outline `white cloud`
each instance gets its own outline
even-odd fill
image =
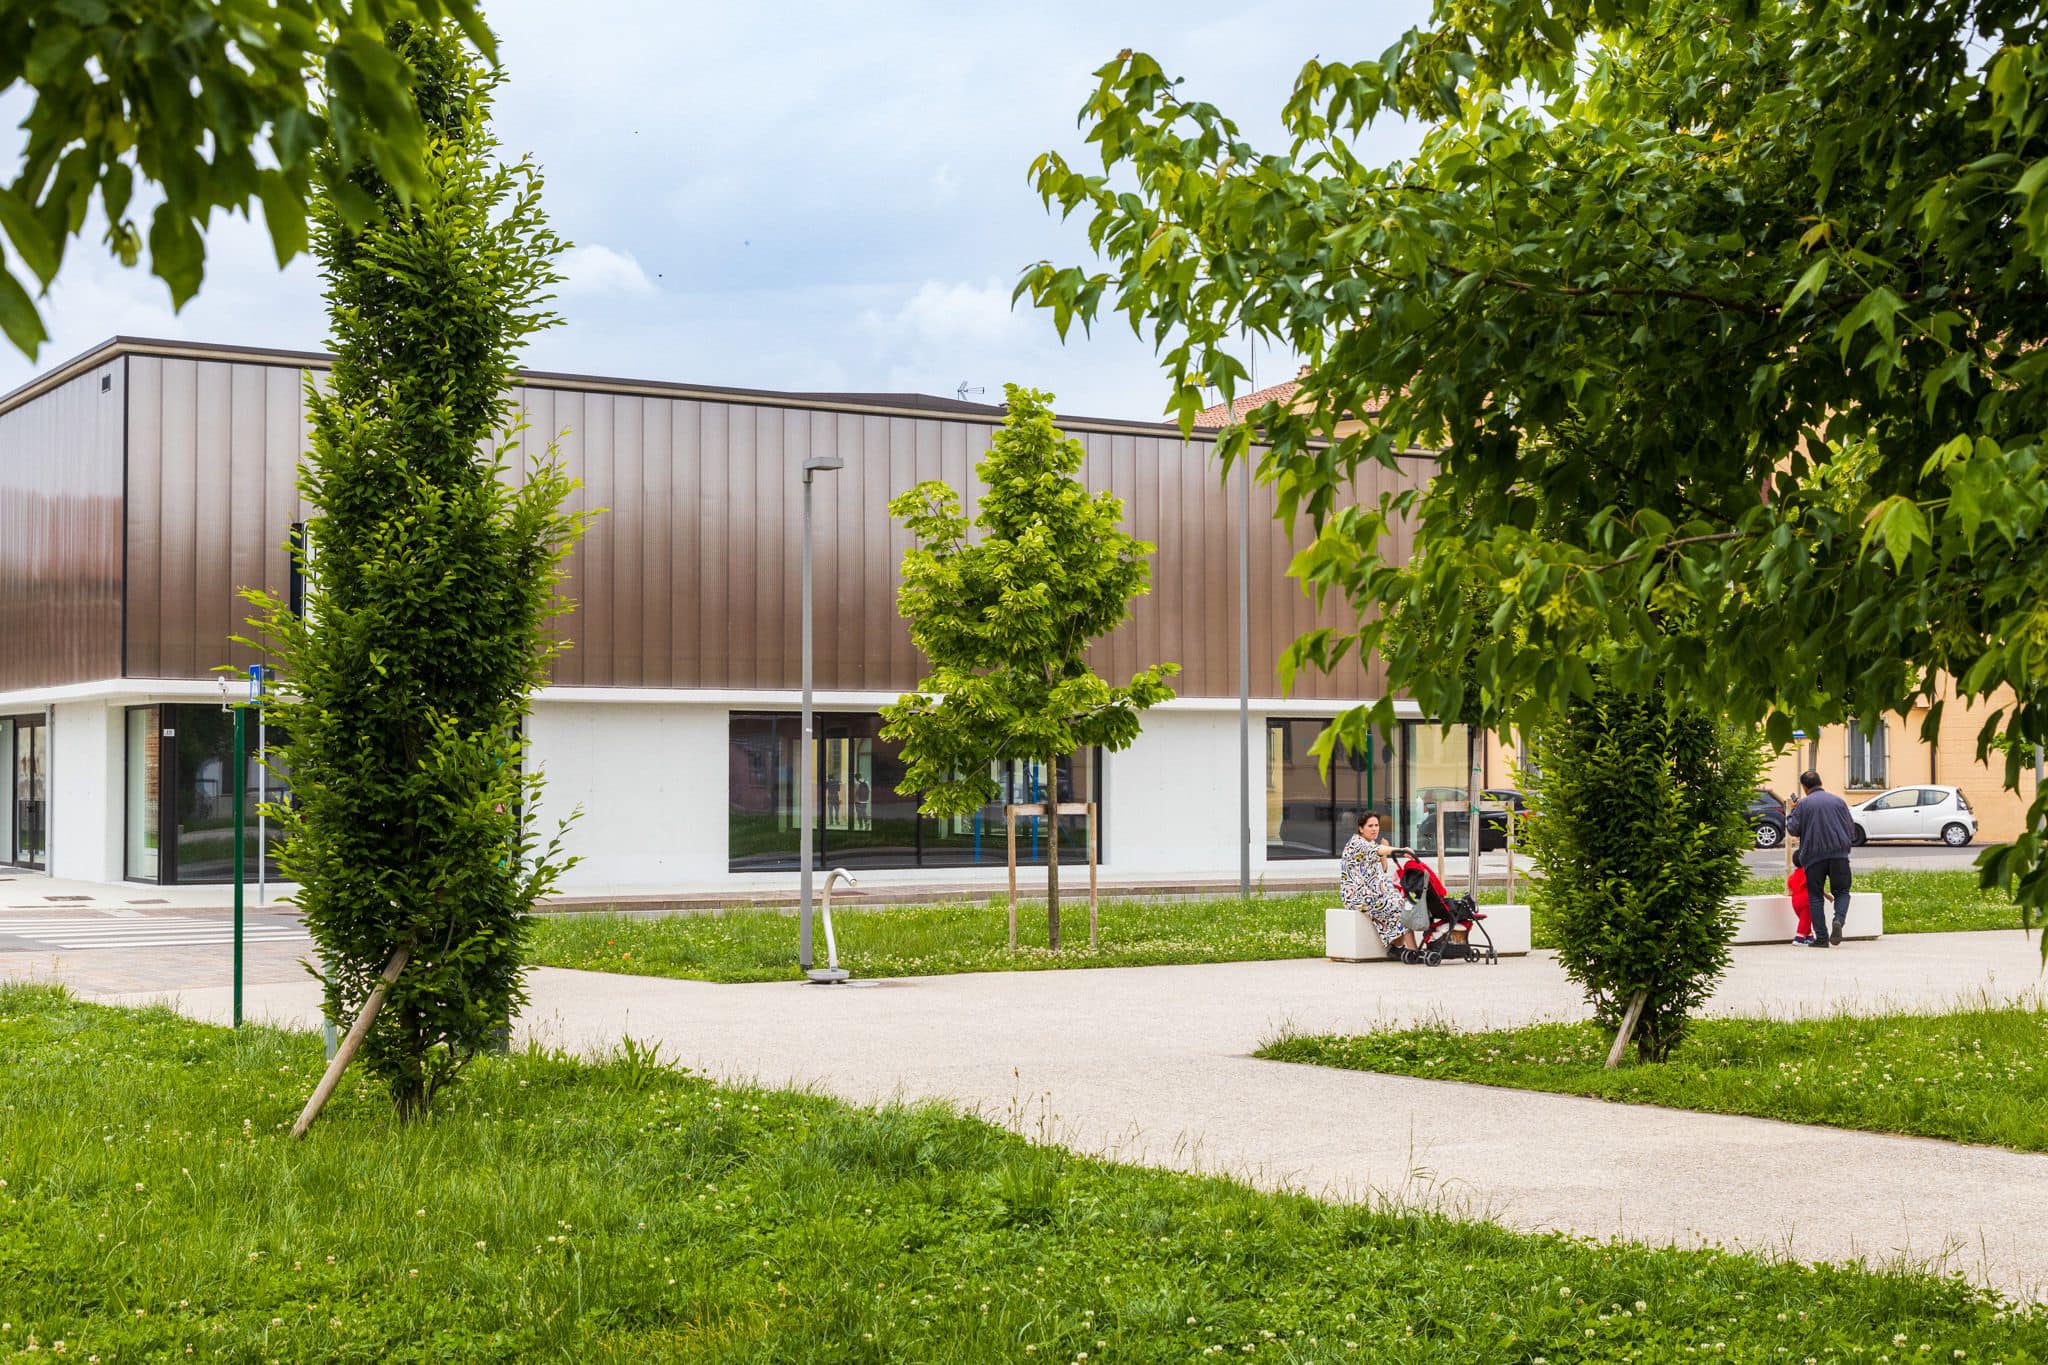
[[[559,292],[564,296],[611,295],[644,295],[654,292],[654,285],[633,255],[601,245],[576,245],[564,253],[559,262],[559,269],[564,278]]]
[[[1427,11],[1427,0],[1238,0],[1234,5],[1046,0],[1031,6],[957,7],[930,0],[884,5],[679,6],[620,0],[599,10],[541,0],[492,0],[507,77],[496,102],[497,129],[509,154],[532,153],[547,173],[545,207],[556,229],[583,246],[566,259],[560,327],[535,337],[523,360],[534,368],[761,388],[953,392],[963,379],[996,397],[1007,380],[1055,391],[1062,412],[1157,418],[1166,383],[1152,346],[1114,316],[1061,342],[1045,313],[1009,302],[1018,271],[1037,259],[1094,267],[1082,220],[1050,215],[1024,177],[1033,156],[1056,147],[1085,167],[1092,159],[1074,120],[1101,64],[1126,45],[1152,51],[1196,98],[1217,102],[1262,147],[1282,142],[1277,116],[1304,58],[1371,58]],[[280,273],[261,226],[231,217],[208,234],[208,277],[197,299],[174,315],[160,283],[107,262],[93,227],[75,247],[44,311],[57,338],[36,366],[0,343],[0,390],[118,331],[313,349],[327,336],[317,265],[303,258]],[[1369,156],[1389,160],[1413,147],[1413,134],[1384,124],[1360,139]],[[18,124],[26,103],[0,94],[0,130]],[[0,180],[19,143],[0,133]],[[1260,355],[1259,378],[1283,372],[1281,360]]]
[[[870,311],[863,319],[863,327],[879,336],[900,343],[952,347],[985,345],[1019,337],[1028,330],[1025,317],[1011,308],[1010,290],[995,279],[976,284],[927,280],[891,314]]]

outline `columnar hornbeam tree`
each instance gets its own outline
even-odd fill
[[[285,837],[280,859],[318,949],[328,1017],[355,1019],[390,966],[401,966],[361,1050],[405,1117],[418,1116],[471,1057],[492,1044],[523,996],[522,938],[533,905],[567,866],[556,842],[541,846],[523,816],[540,784],[524,767],[527,701],[557,649],[543,634],[581,518],[563,509],[573,485],[550,454],[515,477],[516,414],[508,402],[518,347],[557,319],[545,308],[562,244],[541,215],[541,173],[531,161],[501,164],[487,120],[494,83],[445,32],[425,28],[393,33],[427,131],[428,188],[405,201],[372,164],[325,155],[313,242],[326,274],[335,359],[326,384],[308,383],[312,439],[299,484],[310,510],[302,553],[309,571],[303,618],[261,593],[259,627],[282,674],[280,766],[288,770],[295,803],[271,810]]]

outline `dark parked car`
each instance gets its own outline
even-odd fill
[[[1775,848],[1784,844],[1786,836],[1785,802],[1779,795],[1768,789],[1758,789],[1746,810],[1746,815],[1753,829],[1755,847],[1764,849]]]

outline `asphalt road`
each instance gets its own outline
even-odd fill
[[[1887,841],[1867,844],[1854,851],[1851,867],[1859,869],[1883,868],[1928,871],[1972,868],[1985,845],[1980,842],[1957,850],[1935,842]],[[1746,857],[1746,863],[1756,875],[1782,874],[1786,866],[1785,851],[1781,847],[1765,850],[1752,850]]]

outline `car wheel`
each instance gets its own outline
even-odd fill
[[[1958,848],[1966,846],[1970,843],[1972,836],[1970,830],[1961,822],[1952,822],[1942,827],[1941,840],[1945,845]]]
[[[1860,847],[1867,843],[1868,837],[1864,828],[1859,824],[1854,826],[1852,841],[1855,846]]]
[[[1757,825],[1754,832],[1755,846],[1760,849],[1768,849],[1776,847],[1782,842],[1783,833],[1777,826],[1767,823]]]

